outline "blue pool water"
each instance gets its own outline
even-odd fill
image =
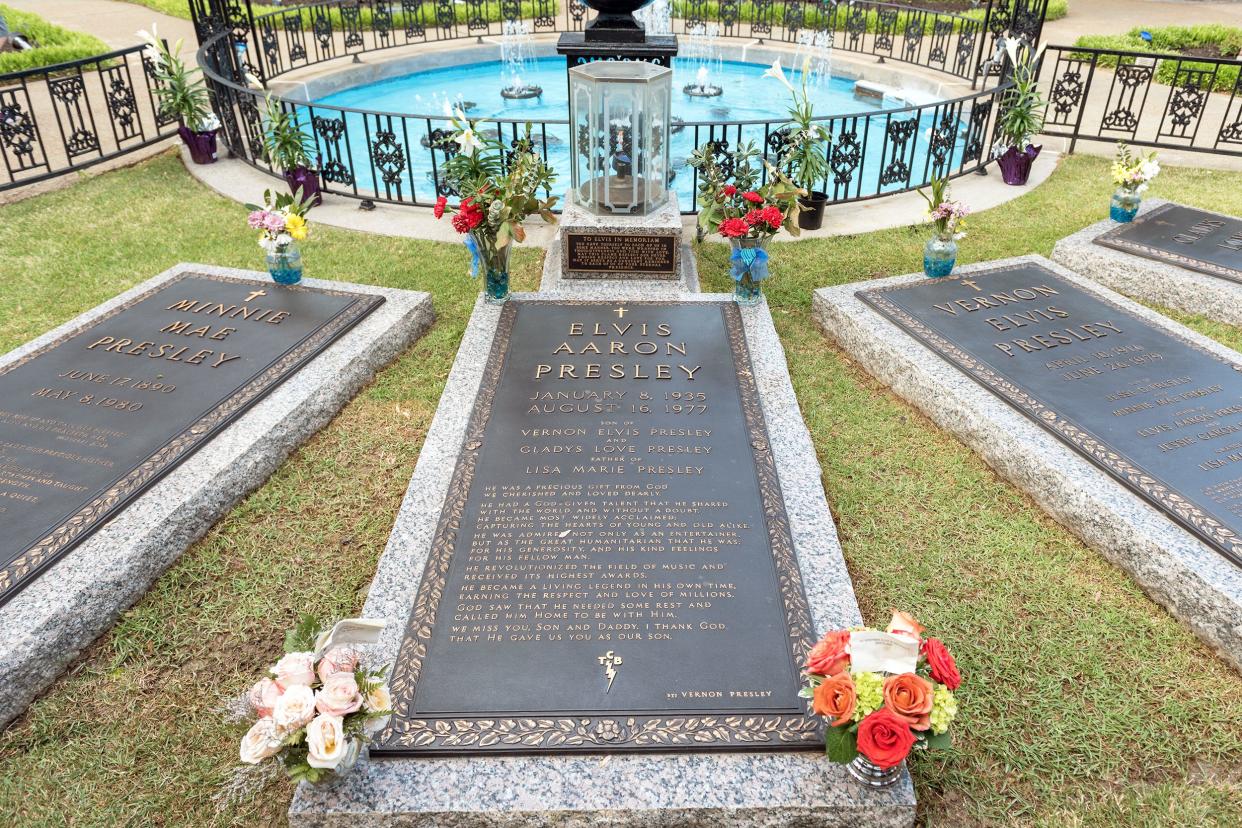
[[[316,104],[381,113],[410,113],[426,118],[404,118],[346,113],[347,140],[340,141],[341,152],[350,156],[359,194],[383,197],[410,199],[411,186],[419,201],[429,202],[435,198],[433,168],[444,160],[439,152],[434,159],[424,143],[429,130],[449,127],[443,117],[445,102],[470,101],[475,105],[467,113],[473,118],[531,119],[537,147],[546,133],[548,161],[559,175],[553,192],[562,193],[569,186],[568,125],[539,125],[542,120],[568,120],[566,68],[562,57],[532,59],[521,80],[542,87],[541,97],[512,101],[501,97],[503,67],[499,61],[474,63],[422,72],[349,88],[317,99]],[[684,162],[697,142],[720,137],[723,129],[731,148],[740,140],[752,140],[761,148],[766,132],[763,124],[721,127],[719,123],[751,120],[784,121],[790,95],[775,79],[761,77],[767,65],[725,61],[710,79],[724,90],[720,96],[705,98],[683,94],[682,88],[693,81],[699,64],[678,58],[674,62],[672,111],[675,121],[716,123],[711,135],[707,126],[675,128],[669,144],[676,190],[684,210],[693,204],[693,174]],[[859,115],[832,128],[855,132],[862,160],[851,173],[848,196],[904,188],[906,178],[880,185],[881,171],[891,171],[894,160],[911,170],[914,182],[921,181],[927,160],[931,115],[921,118],[904,152],[896,155],[884,140],[887,122],[915,116],[884,114],[905,105],[899,100],[861,100],[854,97],[852,80],[832,77],[812,86],[811,94],[817,115]],[[960,159],[963,141],[961,128],[951,153],[954,164]],[[331,110],[315,108],[315,116],[336,116]],[[506,142],[512,135],[513,125],[503,125]]]

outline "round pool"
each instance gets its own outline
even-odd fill
[[[512,69],[497,61],[469,63],[403,75],[344,89],[315,99],[314,104],[345,109],[346,139],[338,145],[350,158],[355,187],[362,191],[374,189],[380,197],[415,197],[424,204],[434,199],[436,173],[445,156],[430,151],[428,137],[433,130],[450,128],[443,116],[445,106],[465,103],[470,118],[530,120],[537,149],[545,147],[548,161],[558,173],[556,190],[569,187],[568,125],[547,122],[568,120],[566,61],[559,56],[528,60],[520,75],[522,86],[542,88],[540,96],[518,99],[502,96],[502,88],[513,83]],[[837,141],[829,192],[840,198],[851,198],[904,188],[908,178],[903,169],[919,181],[928,163],[936,117],[929,112],[896,112],[907,104],[895,98],[855,97],[853,80],[820,74],[809,85],[817,116],[853,116],[835,120],[829,125]],[[675,177],[673,185],[684,211],[693,208],[694,175],[684,162],[697,144],[712,139],[728,141],[730,149],[749,139],[762,149],[765,138],[784,123],[790,95],[778,81],[762,76],[769,66],[729,60],[710,65],[710,82],[722,92],[709,98],[684,93],[683,88],[697,82],[703,62],[679,58],[674,60],[672,113],[675,121],[669,150]],[[951,145],[938,150],[953,166],[960,160],[964,133],[954,114]],[[354,109],[374,113],[412,113],[401,118],[362,114]],[[506,143],[514,136],[514,124],[502,125]],[[909,122],[896,135],[891,128],[893,121]],[[313,115],[331,115],[331,110],[315,108]],[[798,83],[798,75],[787,71],[793,83]]]

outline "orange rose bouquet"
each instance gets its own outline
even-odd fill
[[[948,648],[937,638],[924,636],[925,628],[907,613],[896,611],[887,630],[860,628],[828,632],[809,652],[804,671],[806,685],[801,694],[810,699],[813,712],[827,719],[826,744],[828,759],[848,766],[851,774],[868,785],[881,786],[896,781],[899,767],[912,750],[946,748],[951,744],[950,727],[959,709],[954,693],[961,684],[961,675]]]

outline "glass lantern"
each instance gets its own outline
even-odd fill
[[[641,61],[599,61],[569,69],[570,115],[576,150],[571,170],[572,194],[578,205],[597,215],[646,215],[668,203],[669,163],[669,133],[672,69]]]

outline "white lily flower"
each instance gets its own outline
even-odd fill
[[[771,67],[763,73],[762,77],[770,77],[780,81],[791,93],[795,90],[792,85],[785,76],[781,64],[779,56],[773,63]]]
[[[477,149],[481,147],[482,143],[471,128],[466,128],[456,136],[453,140],[459,144],[461,154],[468,157],[472,157]]]

